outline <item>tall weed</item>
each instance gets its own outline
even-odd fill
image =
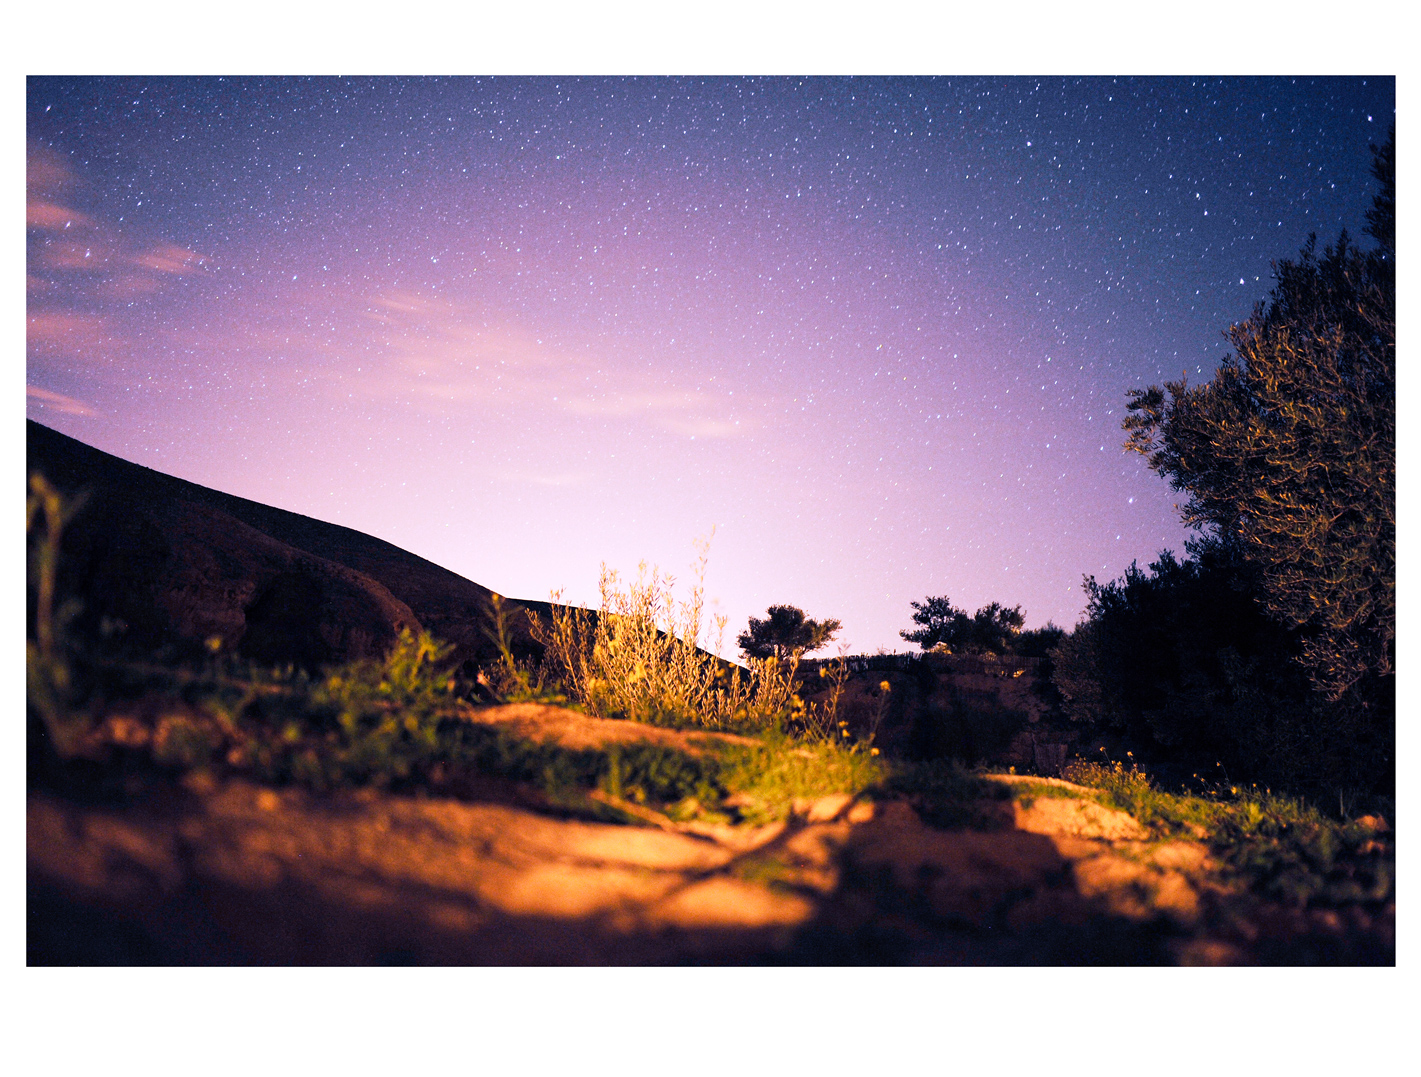
[[[68,754],[87,728],[88,718],[74,706],[74,672],[65,628],[79,612],[77,600],[60,601],[58,594],[58,565],[63,529],[83,505],[86,496],[66,497],[49,484],[41,474],[30,474],[26,508],[28,558],[27,585],[32,606],[31,623],[26,642],[27,700],[31,714],[38,714],[53,745],[61,755]]]
[[[688,598],[678,602],[674,593],[675,579],[642,562],[633,581],[602,565],[599,583],[599,606],[595,612],[561,605],[561,592],[554,592],[550,624],[533,616],[533,635],[545,648],[545,664],[552,666],[570,696],[595,715],[663,725],[752,732],[770,728],[784,721],[800,704],[796,692],[797,661],[751,660],[746,671],[701,648],[704,629],[704,576],[709,540],[698,541],[695,580]],[[723,643],[725,617],[716,617],[716,652]]]
[[[539,663],[518,660],[513,654],[508,627],[508,611],[502,596],[494,592],[491,597],[490,626],[485,629],[485,635],[498,648],[499,660],[491,666],[480,670],[476,682],[494,702],[504,703],[536,702],[565,706],[569,701],[559,682],[546,661]]]

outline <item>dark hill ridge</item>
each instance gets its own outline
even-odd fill
[[[88,493],[87,503],[66,531],[61,558],[61,589],[83,601],[79,629],[97,632],[104,617],[125,622],[127,647],[140,652],[167,645],[180,653],[197,653],[212,636],[221,637],[224,647],[261,662],[295,662],[309,666],[383,653],[402,628],[424,629],[455,647],[455,659],[477,664],[491,660],[496,652],[486,637],[491,590],[383,540],[350,529],[217,491],[120,459],[32,421],[27,421],[27,467],[67,494]],[[511,602],[510,632],[518,650],[535,650],[522,610],[548,611],[546,602]]]

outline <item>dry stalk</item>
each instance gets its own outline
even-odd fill
[[[603,564],[599,580],[599,605],[596,612],[562,605],[560,592],[554,592],[550,625],[535,617],[532,634],[546,647],[545,660],[558,670],[569,693],[595,715],[664,724],[719,729],[760,729],[773,723],[791,708],[795,700],[795,663],[782,664],[772,660],[752,661],[748,670],[739,669],[701,648],[704,619],[704,578],[709,540],[700,540],[690,597],[678,603],[674,596],[675,578],[641,562],[635,579],[626,580]],[[725,618],[716,618],[716,629],[723,640]]]

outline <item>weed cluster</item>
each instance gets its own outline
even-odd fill
[[[560,681],[553,674],[547,662],[518,661],[513,654],[508,627],[508,613],[501,595],[495,593],[491,596],[490,625],[484,632],[497,648],[500,656],[496,663],[479,671],[477,682],[482,691],[480,695],[495,703],[511,703],[534,702],[581,708],[569,700]]]
[[[61,537],[64,527],[82,507],[83,498],[66,499],[39,474],[30,475],[26,509],[26,527],[28,551],[27,594],[29,629],[26,642],[27,694],[30,709],[38,714],[51,741],[67,748],[83,731],[83,721],[76,721],[69,705],[73,694],[73,673],[65,629],[78,611],[76,602],[61,602],[57,596],[57,576]]]
[[[752,660],[747,671],[724,661],[702,649],[706,541],[700,543],[694,586],[688,599],[677,603],[674,593],[675,579],[641,563],[636,579],[626,581],[603,565],[599,582],[600,605],[595,612],[561,605],[555,592],[550,624],[534,617],[533,635],[545,648],[545,660],[570,696],[594,715],[672,726],[758,733],[781,724],[796,709],[795,661]],[[723,641],[725,618],[716,618],[718,652]]]
[[[315,678],[295,669],[234,671],[217,662],[198,673],[154,667],[124,669],[130,700],[74,712],[71,740],[56,749],[58,767],[82,762],[120,776],[148,771],[178,775],[241,776],[270,785],[297,785],[320,791],[370,786],[394,790],[451,789],[492,777],[526,785],[553,805],[609,814],[591,806],[585,794],[593,788],[636,803],[675,804],[690,798],[715,805],[724,795],[721,760],[649,744],[580,750],[529,742],[468,718],[468,704],[456,697],[457,681],[441,664],[449,649],[426,635],[403,634],[385,659],[351,662]]]
[[[457,680],[440,664],[448,649],[427,636],[404,633],[385,660],[352,662],[314,678],[296,669],[235,672],[214,667],[198,672],[127,669],[143,681],[132,704],[103,707],[66,745],[61,763],[79,760],[131,775],[140,768],[180,775],[240,776],[276,786],[292,784],[320,791],[370,786],[394,791],[423,789],[452,791],[493,777],[519,784],[553,807],[621,821],[702,819],[762,823],[787,816],[795,799],[837,793],[855,794],[882,782],[884,765],[867,752],[829,742],[807,742],[769,731],[755,744],[707,741],[692,751],[651,744],[614,744],[581,750],[523,740],[493,726],[469,720],[469,704],[457,698]]]
[[[1394,900],[1395,848],[1384,822],[1373,818],[1332,820],[1304,801],[1255,787],[1223,784],[1207,787],[1205,794],[1169,793],[1157,787],[1138,766],[1117,761],[1076,762],[1067,765],[1062,776],[1073,782],[1101,791],[1108,804],[1127,812],[1159,835],[1185,835],[1206,841],[1220,860],[1262,895],[1300,907],[1383,903]]]
[[[445,746],[440,728],[457,706],[455,678],[441,665],[449,649],[426,635],[404,632],[385,659],[354,661],[315,678],[295,668],[265,670],[216,657],[201,671],[128,663],[93,662],[86,672],[93,698],[66,708],[68,739],[50,738],[50,746],[60,762],[75,758],[111,763],[145,758],[158,766],[179,771],[231,771],[278,784],[294,781],[316,788],[399,782],[436,762]]]
[[[267,670],[222,654],[216,640],[201,668],[103,658],[69,642],[64,628],[76,611],[56,598],[60,533],[78,507],[34,476],[28,503],[31,626],[27,646],[32,777],[128,788],[152,775],[241,776],[273,785],[296,784],[317,790],[361,787],[457,790],[461,783],[503,779],[533,790],[550,804],[616,819],[712,818],[765,820],[784,816],[795,798],[864,790],[883,776],[874,751],[832,737],[834,709],[806,708],[794,692],[794,663],[759,662],[746,676],[699,648],[704,550],[692,599],[679,607],[671,600],[672,579],[644,573],[623,593],[614,574],[604,572],[602,608],[596,613],[561,609],[542,631],[556,662],[536,667],[514,660],[502,598],[494,595],[491,631],[501,660],[478,677],[482,691],[460,682],[447,661],[451,649],[427,634],[402,633],[384,658],[353,661],[316,675],[291,667]],[[596,713],[695,727],[762,731],[762,744],[708,743],[694,752],[645,743],[578,750],[526,741],[470,719],[468,697],[476,693],[497,701],[581,702]],[[810,734],[795,740],[783,731],[797,720]],[[553,673],[560,663],[571,693]]]
[[[882,785],[888,775],[888,767],[874,754],[829,740],[806,740],[771,731],[762,735],[758,744],[726,752],[725,784],[734,794],[734,802],[741,817],[752,822],[763,822],[785,817],[795,799],[819,797],[829,793],[856,794]]]
[[[851,695],[846,692],[849,675],[848,664],[842,653],[837,659],[816,664],[817,684],[813,681],[798,686],[787,728],[802,738],[812,741],[835,743],[852,750],[879,754],[875,742],[887,713],[892,688],[888,680],[880,680],[875,688]]]

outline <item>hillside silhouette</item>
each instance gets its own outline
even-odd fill
[[[61,570],[69,591],[81,601],[80,626],[89,636],[118,623],[126,650],[142,653],[165,647],[181,656],[200,653],[210,639],[219,638],[224,649],[258,661],[314,666],[383,654],[402,629],[423,630],[454,646],[453,660],[473,668],[498,656],[487,636],[491,590],[390,543],[355,530],[211,489],[113,456],[35,422],[27,421],[27,465],[67,496],[86,494],[86,503],[65,533]],[[541,650],[528,633],[525,610],[548,612],[548,602],[509,601],[509,628],[515,653]]]

